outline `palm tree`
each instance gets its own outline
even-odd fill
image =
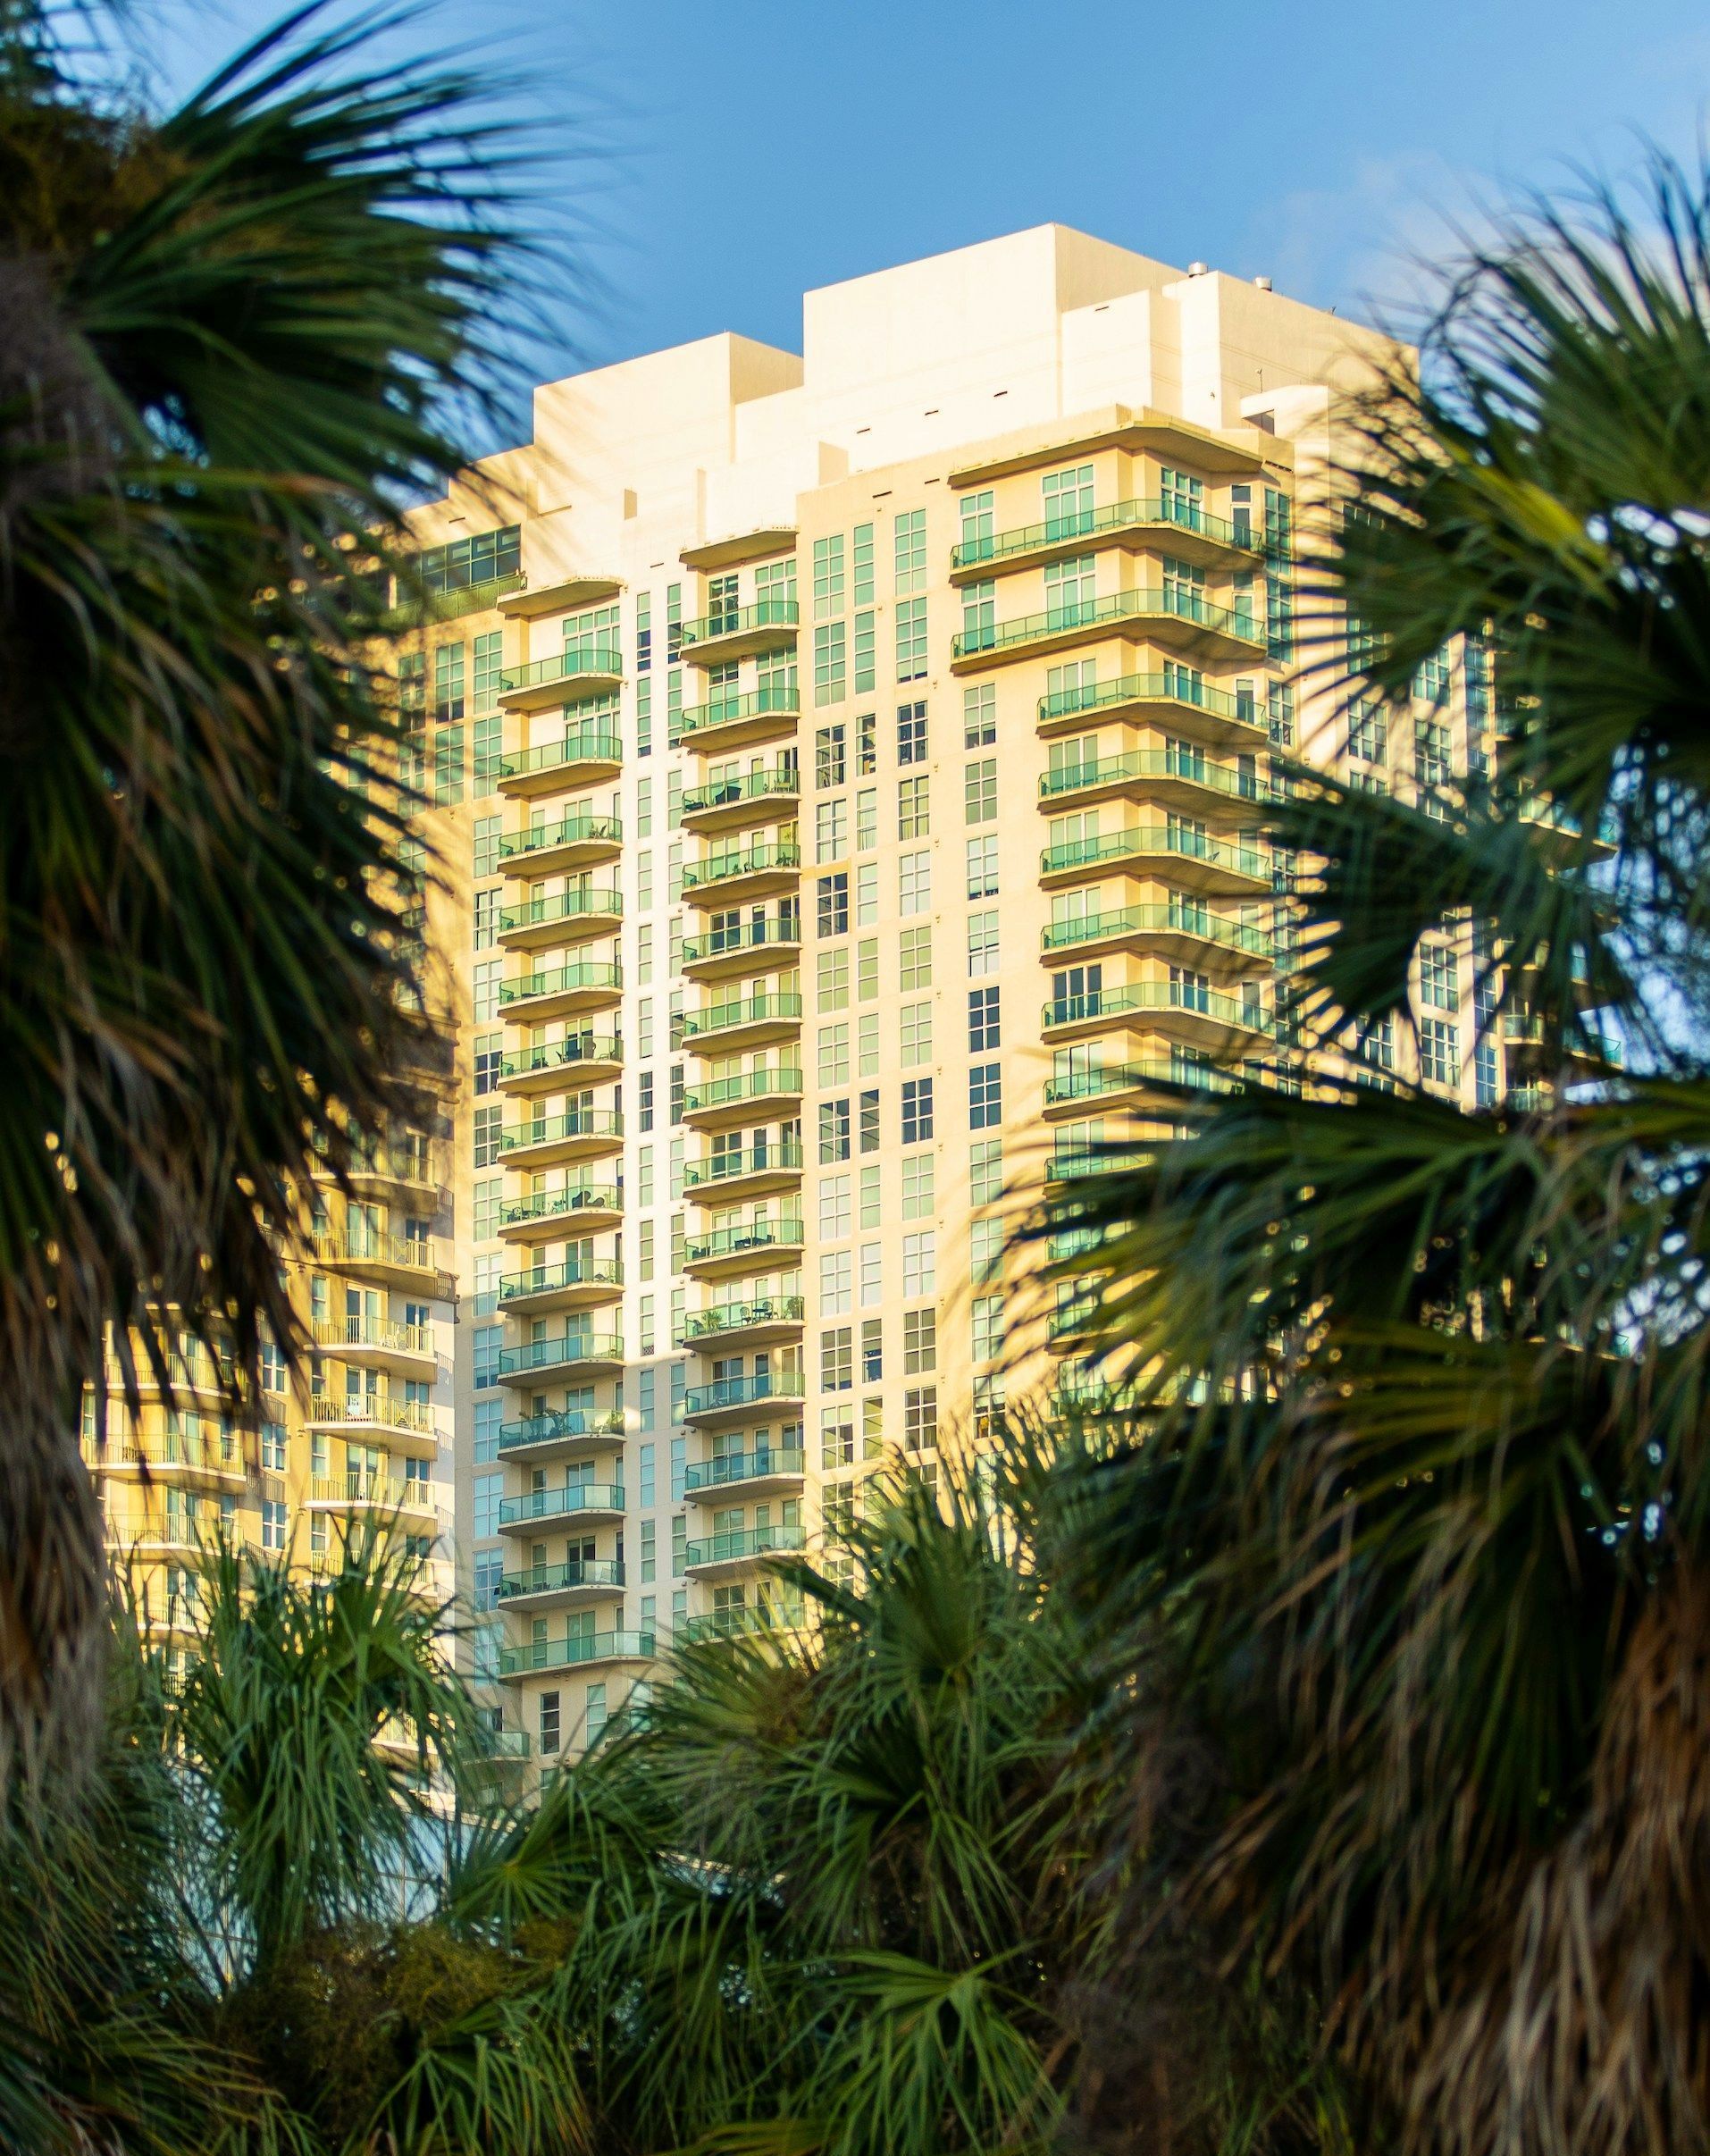
[[[76,1446],[82,1392],[98,1380],[108,1336],[126,1360],[137,1338],[164,1379],[163,1323],[223,1343],[241,1383],[264,1326],[294,1346],[273,1245],[295,1228],[290,1188],[421,1103],[435,1053],[413,997],[409,910],[420,896],[396,844],[411,801],[395,784],[385,688],[365,663],[376,558],[386,560],[400,504],[459,467],[459,429],[488,393],[494,301],[514,256],[502,165],[458,73],[367,59],[362,33],[316,29],[309,9],[247,48],[174,113],[139,113],[125,71],[101,73],[70,0],[21,0],[0,12],[0,621],[6,655],[0,696],[0,1766],[86,1746],[98,1724],[104,1592],[98,1523]]]
[[[1489,767],[1398,801],[1303,767],[1273,826],[1303,862],[1299,1009],[1311,1037],[1352,1060],[1300,1097],[1263,1083],[1183,1112],[1192,1134],[1100,1179],[1044,1226],[1096,1240],[1068,1269],[1098,1300],[1102,1353],[1125,1371],[1138,1420],[1106,1461],[1081,1472],[1075,1553],[1084,1587],[1115,1578],[1136,1663],[1136,1804],[1161,1827],[1149,1861],[1191,1887],[1201,1915],[1335,2002],[1337,2041],[1384,2122],[1411,2145],[1447,2152],[1658,2152],[1703,2146],[1710,2124],[1706,1626],[1710,1620],[1710,1309],[1706,1298],[1710,730],[1710,180],[1659,161],[1637,206],[1599,191],[1566,216],[1538,209],[1507,224],[1447,293],[1413,375],[1396,375],[1358,416],[1362,446],[1322,558],[1315,664],[1320,684],[1406,713],[1423,667],[1467,645],[1488,656],[1499,715]],[[1479,1032],[1531,1043],[1533,1078],[1478,1112],[1359,1063],[1374,1022],[1412,1023],[1408,961],[1446,912],[1471,951]],[[1188,1731],[1221,1763],[1222,1791],[1185,1823],[1161,1811],[1171,1738]]]

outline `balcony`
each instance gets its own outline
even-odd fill
[[[405,1375],[432,1377],[437,1371],[437,1356],[432,1327],[371,1318],[348,1316],[342,1319],[315,1320],[312,1329],[315,1346],[345,1361],[367,1366],[400,1370]]]
[[[81,1454],[91,1472],[110,1472],[133,1471],[142,1479],[209,1485],[240,1491],[247,1478],[246,1462],[235,1431],[228,1434],[227,1445],[193,1439],[185,1434],[165,1431],[157,1434],[110,1439],[104,1451],[86,1442]]]
[[[799,879],[802,856],[798,843],[761,843],[746,848],[725,850],[684,866],[682,888],[692,903],[703,906],[727,906],[765,897],[794,888]]]
[[[514,1020],[541,1020],[608,1007],[621,998],[623,984],[622,967],[615,961],[585,961],[516,977],[499,984],[499,1005],[506,1017]]]
[[[798,993],[763,994],[702,1006],[701,1010],[684,1013],[680,1025],[684,1044],[715,1041],[720,1053],[798,1036],[803,1012],[803,997]]]
[[[557,819],[500,837],[499,856],[507,874],[529,877],[576,870],[618,857],[623,848],[623,826],[619,818],[574,811]]]
[[[432,1407],[426,1402],[408,1399],[387,1391],[359,1394],[348,1392],[317,1394],[311,1398],[305,1418],[306,1425],[315,1429],[391,1439],[425,1440],[437,1447],[438,1435]]]
[[[330,1269],[414,1289],[432,1296],[440,1293],[442,1277],[434,1259],[432,1239],[398,1237],[377,1231],[355,1234],[316,1233],[309,1238],[317,1262]]]
[[[1218,1069],[1165,1058],[1137,1058],[1119,1065],[1074,1071],[1049,1080],[1045,1089],[1045,1113],[1086,1112],[1089,1108],[1140,1104],[1146,1099],[1157,1097],[1162,1089],[1183,1086],[1210,1094],[1224,1095],[1238,1090],[1239,1078]]]
[[[752,969],[757,952],[765,952],[768,958],[798,955],[801,940],[800,915],[793,910],[767,919],[714,929],[707,935],[683,940],[681,962],[683,970],[708,978]]]
[[[708,667],[767,650],[792,648],[796,641],[801,609],[795,600],[767,600],[742,608],[730,608],[681,624],[682,657],[691,664]]]
[[[617,1110],[583,1109],[553,1117],[542,1117],[504,1131],[500,1140],[500,1158],[507,1167],[543,1167],[608,1154],[621,1148],[624,1133],[623,1113]]]
[[[616,1036],[597,1036],[589,1031],[502,1057],[499,1067],[499,1088],[510,1094],[526,1095],[616,1081],[623,1069],[623,1044]]]
[[[951,671],[960,675],[1017,659],[1030,658],[1095,639],[1143,635],[1191,654],[1252,661],[1264,657],[1266,640],[1253,614],[1220,606],[1186,589],[1167,586],[1155,589],[1124,591],[968,632],[953,638]]]
[[[703,1387],[691,1388],[685,1395],[683,1413],[689,1421],[713,1423],[734,1417],[744,1418],[757,1409],[775,1404],[785,1406],[799,1405],[804,1397],[804,1381],[801,1372],[785,1371],[777,1372],[765,1372],[742,1378],[720,1380]]]
[[[805,1314],[805,1300],[801,1295],[769,1296],[720,1305],[688,1313],[675,1345],[700,1348],[710,1343],[754,1343],[789,1337],[800,1331]]]
[[[1168,874],[1170,879],[1186,887],[1217,895],[1254,897],[1271,890],[1271,857],[1259,850],[1167,824],[1140,823],[1119,832],[1055,844],[1041,851],[1041,877],[1047,885],[1060,885],[1097,877],[1119,867]]]
[[[428,1147],[405,1147],[381,1148],[353,1157],[347,1170],[349,1189],[358,1198],[403,1203],[414,1209],[430,1211],[437,1201],[440,1187],[433,1175]],[[336,1180],[330,1169],[317,1171],[316,1180],[330,1182]]]
[[[561,1409],[500,1424],[498,1450],[499,1458],[523,1466],[556,1459],[578,1460],[622,1447],[625,1421],[622,1409],[591,1414],[581,1409]]]
[[[1193,967],[1205,966],[1225,973],[1244,971],[1272,961],[1273,949],[1270,936],[1257,928],[1193,908],[1144,903],[1091,912],[1077,919],[1054,923],[1042,933],[1043,951],[1049,960],[1068,952],[1088,954],[1124,948],[1162,956]]]
[[[679,740],[697,754],[713,755],[786,736],[794,733],[801,712],[798,689],[768,686],[745,694],[724,694],[702,705],[685,708],[677,717]]]
[[[623,580],[608,574],[584,572],[546,585],[529,586],[524,577],[522,589],[500,603],[499,610],[506,616],[532,620],[549,615],[571,613],[619,596],[624,588]]]
[[[776,1556],[803,1550],[806,1546],[805,1530],[800,1525],[782,1523],[715,1535],[686,1544],[685,1564],[690,1573],[703,1573],[741,1567]]]
[[[743,1501],[775,1494],[795,1495],[806,1473],[806,1454],[801,1448],[759,1447],[750,1453],[720,1455],[686,1469],[685,1489],[689,1501],[708,1504]]]
[[[1045,734],[1078,728],[1091,717],[1155,717],[1220,744],[1255,748],[1270,744],[1269,715],[1253,696],[1223,691],[1179,668],[1166,672],[1127,675],[1051,693],[1038,700],[1038,729]]]
[[[1252,772],[1169,751],[1136,751],[1110,758],[1089,759],[1049,771],[1039,781],[1040,806],[1051,810],[1069,800],[1078,804],[1116,798],[1144,798],[1196,810],[1233,803],[1259,805],[1276,798],[1270,784]]]
[[[499,1373],[501,1383],[527,1386],[608,1373],[622,1368],[624,1358],[622,1338],[573,1330],[562,1335],[500,1348]]]
[[[413,1476],[398,1479],[348,1473],[343,1477],[313,1476],[309,1483],[308,1505],[312,1509],[398,1515],[407,1523],[429,1521],[437,1530],[442,1518],[431,1483]]]
[[[989,575],[993,569],[1019,569],[1067,555],[1094,551],[1102,548],[1163,545],[1178,558],[1201,563],[1255,561],[1263,558],[1263,542],[1250,528],[1211,515],[1174,496],[1127,500],[1077,512],[958,545],[952,551],[951,583],[960,583]]]
[[[792,1112],[799,1105],[803,1088],[803,1077],[800,1069],[773,1068],[709,1080],[685,1089],[683,1106],[683,1119],[698,1125],[714,1125],[750,1120],[762,1103],[767,1112]]]
[[[533,1641],[500,1650],[499,1664],[500,1677],[514,1679],[525,1674],[629,1661],[651,1661],[656,1656],[656,1637],[651,1632],[614,1632],[570,1638],[557,1641]]]
[[[622,685],[623,656],[616,647],[575,645],[503,674],[498,701],[505,710],[531,711],[564,704],[569,695],[608,692]]]
[[[681,1630],[679,1636],[685,1644],[699,1645],[762,1634],[782,1633],[800,1626],[803,1621],[802,1610],[773,1601],[708,1613],[691,1620]]]
[[[623,902],[621,891],[614,888],[574,888],[532,900],[521,906],[505,909],[499,913],[499,941],[509,948],[524,948],[563,944],[593,935],[616,934],[621,924]]]
[[[566,1527],[574,1523],[608,1523],[623,1518],[626,1498],[621,1486],[572,1480],[556,1488],[536,1489],[501,1501],[498,1521],[501,1533]]]
[[[1269,1019],[1262,1003],[1187,984],[1149,981],[1057,998],[1043,1006],[1042,1028],[1047,1038],[1073,1038],[1122,1027],[1160,1030],[1215,1053],[1250,1048],[1270,1037]]]
[[[542,1266],[501,1279],[499,1294],[500,1306],[516,1314],[541,1313],[549,1310],[592,1307],[621,1298],[624,1272],[621,1258],[602,1261],[572,1259],[552,1267]]]
[[[804,1242],[804,1223],[801,1218],[787,1218],[718,1229],[705,1235],[687,1237],[683,1253],[683,1270],[707,1277],[719,1277],[767,1268],[779,1263],[799,1259]]]
[[[711,1154],[684,1163],[684,1190],[707,1193],[695,1201],[700,1204],[724,1203],[799,1187],[803,1163],[802,1147],[797,1141],[779,1141]]]
[[[615,1559],[583,1559],[537,1566],[503,1574],[497,1588],[497,1598],[504,1607],[539,1609],[608,1600],[623,1593],[626,1573],[624,1564]]]
[[[752,772],[701,784],[685,793],[680,805],[680,821],[686,830],[706,832],[772,818],[779,806],[792,806],[800,800],[800,772],[792,767]],[[799,698],[791,697],[792,704],[799,707]]]
[[[562,741],[541,743],[503,759],[499,768],[499,791],[514,798],[524,798],[603,782],[617,776],[622,767],[621,742],[615,726],[583,726],[571,730]]]
[[[561,1239],[567,1226],[583,1234],[617,1225],[623,1214],[623,1195],[616,1187],[579,1181],[562,1189],[535,1193],[500,1207],[499,1233],[507,1239],[524,1242]]]

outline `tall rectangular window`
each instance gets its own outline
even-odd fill
[[[968,921],[968,971],[972,977],[998,971],[1000,961],[1000,917],[995,909],[970,915]]]
[[[871,693],[876,686],[876,617],[872,610],[861,610],[854,616],[853,657],[853,687],[856,694]]]
[[[928,669],[928,651],[926,600],[923,597],[898,601],[895,609],[896,680],[901,684],[926,678]]]
[[[904,994],[931,987],[933,982],[932,929],[927,926],[901,931],[899,937],[899,988]]]
[[[874,524],[868,521],[854,525],[851,540],[852,597],[855,606],[871,604],[875,596],[874,574]]]
[[[930,781],[927,774],[898,780],[898,839],[906,841],[928,835],[930,831]]]
[[[976,1140],[970,1146],[969,1203],[976,1206],[1000,1202],[1003,1195],[1002,1143],[997,1139]]]
[[[935,1255],[936,1243],[935,1230],[926,1229],[903,1235],[901,1238],[902,1265],[902,1292],[905,1299],[913,1300],[936,1293]]]
[[[502,632],[496,630],[475,636],[473,646],[474,660],[473,673],[474,707],[476,714],[494,709],[502,684]]]
[[[841,620],[817,625],[814,632],[814,691],[816,705],[824,706],[842,701],[847,693],[846,627]]]
[[[845,573],[845,541],[841,533],[816,540],[813,544],[813,604],[816,621],[828,622],[842,613],[844,603]]]
[[[904,1006],[901,1013],[901,1062],[906,1069],[931,1062],[933,1052],[932,1002],[927,1002]]]
[[[924,508],[898,514],[893,522],[894,543],[895,591],[899,598],[926,589],[926,515]]]
[[[929,1141],[934,1137],[934,1080],[930,1078],[903,1081],[901,1095],[901,1142],[904,1145]]]
[[[966,843],[966,895],[972,902],[997,895],[999,891],[999,843],[996,834],[969,838]]]
[[[1459,1082],[1458,1028],[1447,1020],[1429,1018],[1421,1020],[1420,1028],[1420,1047],[1421,1075],[1426,1083],[1454,1087]]]
[[[901,1214],[905,1221],[933,1218],[935,1211],[935,1155],[929,1151],[905,1156],[901,1162]]]
[[[994,986],[968,991],[968,1050],[976,1053],[998,1047],[1000,1044],[1000,989]]]
[[[927,752],[927,706],[924,700],[898,706],[897,714],[897,762],[901,767],[925,763]]]
[[[995,1127],[1002,1122],[1001,1067],[995,1061],[973,1065],[969,1071],[969,1124],[972,1130]]]
[[[473,872],[476,879],[498,874],[503,819],[497,816],[476,817],[474,826],[474,855]]]
[[[815,775],[817,789],[822,790],[842,785],[847,777],[846,729],[842,722],[817,728],[816,733]]]
[[[461,720],[465,717],[465,646],[460,642],[438,646],[433,654],[433,717],[440,723]]]
[[[995,684],[986,682],[964,688],[964,733],[965,747],[971,749],[994,744],[996,739]]]
[[[818,935],[823,938],[845,933],[849,927],[849,880],[847,872],[840,872],[817,878],[817,918]]]
[[[997,816],[997,762],[995,758],[983,758],[971,762],[965,768],[964,783],[965,824],[973,826],[995,820]]]
[[[905,916],[931,910],[931,855],[929,851],[922,850],[901,857],[899,863],[899,910]]]
[[[905,1376],[933,1372],[936,1365],[936,1313],[933,1307],[906,1312],[903,1315],[903,1370]]]

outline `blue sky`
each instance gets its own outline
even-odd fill
[[[579,152],[561,178],[605,292],[595,306],[568,289],[557,309],[540,370],[557,373],[728,328],[787,345],[798,342],[801,289],[1055,218],[1166,259],[1272,276],[1280,290],[1360,315],[1389,309],[1404,289],[1406,259],[1444,251],[1444,215],[1465,217],[1528,183],[1562,184],[1573,161],[1617,172],[1635,164],[1639,132],[1695,152],[1710,95],[1710,9],[1693,0],[1235,0],[1217,9],[1132,0],[441,0],[408,38],[489,51],[520,83],[513,106]],[[272,17],[253,0],[156,0],[157,52],[167,82],[186,86],[220,47]]]

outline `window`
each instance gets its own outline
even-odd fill
[[[1003,1179],[1001,1139],[977,1140],[970,1147],[970,1204],[978,1205],[1000,1202],[1003,1193]]]
[[[927,739],[927,706],[923,700],[899,706],[897,712],[897,762],[901,768],[926,761]]]
[[[639,1131],[644,1134],[655,1128],[656,1108],[655,1087],[655,1073],[651,1070],[642,1070],[638,1075],[637,1112]]]
[[[817,878],[817,933],[820,937],[827,937],[846,933],[849,927],[849,878],[846,871]]]
[[[819,1188],[819,1233],[823,1240],[834,1240],[851,1232],[851,1179],[847,1174],[823,1178]]]
[[[913,1300],[935,1294],[935,1230],[927,1229],[902,1236],[902,1292],[905,1299]]]
[[[929,851],[922,851],[901,857],[899,863],[899,910],[904,916],[931,910],[931,857]]]
[[[1427,813],[1439,818],[1447,815],[1446,807],[1429,791],[1446,787],[1452,780],[1448,726],[1442,721],[1421,719],[1415,725],[1415,776],[1423,797],[1419,804]]]
[[[904,1145],[930,1140],[934,1134],[934,1079],[927,1078],[902,1082],[901,1142]]]
[[[996,1127],[1002,1120],[1001,1066],[994,1061],[973,1065],[969,1071],[969,1124],[972,1130]]]
[[[842,723],[817,728],[816,734],[816,785],[819,791],[843,784],[846,777],[846,728]]]
[[[504,1481],[503,1474],[475,1475],[473,1480],[473,1506],[474,1531],[476,1538],[490,1538],[496,1534]]]
[[[970,1271],[975,1283],[1002,1277],[1005,1251],[1004,1225],[1001,1216],[989,1215],[975,1218],[970,1224]]]
[[[998,814],[997,763],[995,757],[976,759],[966,767],[964,784],[965,822],[970,826],[994,821]]]
[[[929,1308],[904,1313],[903,1320],[903,1369],[905,1376],[935,1371],[936,1363],[935,1310]]]
[[[842,533],[816,540],[813,546],[813,604],[816,621],[828,621],[842,613],[844,603],[845,580],[845,543]]]
[[[816,862],[823,863],[842,859],[848,854],[848,801],[845,795],[815,804]]]
[[[500,1398],[476,1402],[474,1413],[474,1457],[477,1464],[489,1463],[498,1458],[501,1437],[504,1404]]]
[[[905,1068],[914,1067],[932,1061],[932,1004],[928,1002],[904,1006],[901,1013],[901,1061]]]
[[[964,741],[966,748],[972,749],[994,744],[996,737],[995,706],[995,685],[990,682],[965,687],[964,692]]]
[[[499,1550],[477,1553],[474,1565],[474,1607],[480,1613],[489,1612],[497,1607],[503,1576],[503,1553]]]
[[[975,1361],[985,1362],[997,1359],[1002,1353],[1003,1331],[1003,1298],[1000,1296],[974,1296],[971,1303],[971,1353]]]
[[[1425,1083],[1455,1087],[1459,1081],[1458,1029],[1454,1023],[1437,1019],[1423,1019],[1420,1027],[1420,1046],[1421,1074]]]
[[[475,818],[474,826],[474,856],[473,873],[477,879],[496,875],[499,871],[502,819],[496,816]]]
[[[503,1106],[499,1102],[476,1108],[474,1112],[474,1166],[478,1169],[493,1165],[499,1161],[501,1148]]]
[[[818,1111],[818,1160],[823,1164],[846,1161],[851,1157],[851,1105],[848,1097],[820,1103]]]
[[[908,1388],[904,1394],[904,1444],[911,1451],[935,1448],[937,1431],[937,1397],[935,1385]]]
[[[972,977],[997,971],[1000,961],[999,931],[999,913],[993,910],[969,915],[968,922],[968,971]]]
[[[847,667],[846,626],[842,621],[819,624],[814,630],[814,692],[816,706],[824,706],[842,701],[847,693]]]
[[[474,897],[474,947],[476,952],[491,949],[496,945],[499,915],[500,889],[493,889],[476,891]]]
[[[822,1011],[845,1009],[849,1002],[850,969],[847,946],[820,952],[817,955],[817,1004]]]
[[[435,737],[433,795],[436,805],[444,806],[455,805],[462,801],[464,788],[464,728],[457,725],[442,727]]]
[[[561,1720],[561,1693],[556,1690],[543,1692],[539,1696],[539,1749],[543,1756],[556,1755],[561,1749],[562,1737]]]
[[[465,645],[460,642],[440,645],[433,653],[433,717],[437,722],[445,723],[462,719],[465,715]]]
[[[502,1061],[502,1036],[495,1034],[475,1036],[474,1055],[474,1090],[477,1095],[482,1095],[497,1090]]]
[[[817,1051],[817,1084],[822,1086],[846,1083],[850,1074],[850,1028],[846,1020],[821,1026],[818,1030]]]
[[[900,840],[909,840],[928,835],[930,829],[929,777],[924,775],[900,780],[898,784],[898,836]]]
[[[262,1498],[260,1506],[263,1549],[269,1551],[282,1551],[286,1546],[287,1506],[284,1501]]]
[[[503,1335],[501,1327],[485,1326],[474,1330],[473,1353],[473,1383],[477,1389],[490,1388],[498,1383],[499,1361]]]
[[[824,1472],[833,1472],[841,1467],[851,1465],[855,1460],[855,1427],[852,1410],[842,1405],[821,1409],[821,1465]],[[825,1494],[827,1532],[833,1531],[832,1502],[837,1492],[828,1489]]]
[[[1358,699],[1350,703],[1348,714],[1347,754],[1351,759],[1371,762],[1383,762],[1387,752],[1387,718],[1383,707],[1370,699]]]
[[[819,1272],[820,1313],[825,1315],[846,1314],[852,1307],[852,1275],[851,1252],[844,1250],[821,1253]]]
[[[856,694],[871,693],[876,686],[876,617],[872,611],[861,611],[854,616],[853,659],[853,687]]]
[[[926,600],[923,598],[898,600],[895,611],[896,678],[900,684],[926,678],[927,672],[927,642]]]
[[[895,592],[900,596],[925,590],[926,579],[926,514],[924,508],[901,513],[894,518]]]
[[[1453,1011],[1458,1009],[1459,994],[1456,954],[1451,946],[1426,942],[1420,948],[1420,988],[1421,1003],[1434,1008]]]
[[[877,844],[877,805],[878,796],[876,788],[860,788],[857,793],[856,843],[858,851],[870,851]]]
[[[474,968],[473,992],[473,1016],[477,1022],[491,1020],[499,1015],[499,992],[503,961],[499,958],[478,961]]]
[[[859,1099],[859,1150],[864,1155],[879,1151],[881,1139],[880,1095],[876,1089],[862,1091]]]
[[[968,1045],[970,1053],[998,1047],[1000,1044],[1000,991],[997,986],[968,991]]]
[[[904,1220],[931,1219],[935,1212],[935,1157],[930,1152],[903,1157],[901,1163],[901,1187],[902,1216]]]
[[[657,1578],[657,1523],[649,1518],[641,1523],[640,1537],[640,1581],[644,1584],[655,1581]],[[652,1447],[644,1447],[643,1450],[650,1451]]]
[[[930,987],[933,980],[932,933],[930,926],[901,930],[899,937],[900,989],[904,994]]]
[[[969,838],[966,843],[966,893],[970,902],[997,895],[999,892],[999,843],[997,835]]]
[[[490,1238],[498,1233],[502,1187],[502,1182],[496,1178],[475,1184],[474,1190],[474,1234],[477,1241]]]
[[[853,1329],[844,1325],[822,1331],[820,1344],[820,1390],[827,1392],[848,1391],[853,1388]]]

